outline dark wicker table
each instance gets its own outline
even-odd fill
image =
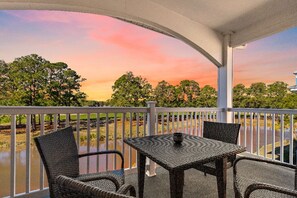
[[[183,194],[184,175],[184,171],[200,164],[216,161],[218,193],[220,198],[226,198],[226,171],[227,157],[246,151],[245,148],[240,146],[219,141],[184,134],[184,141],[179,145],[174,143],[172,135],[167,135],[151,136],[125,139],[124,142],[137,150],[138,156],[137,160],[138,172],[138,188],[139,198],[143,198],[145,171],[145,167],[146,157],[147,157],[169,171],[170,179],[170,188],[171,198],[182,198]]]

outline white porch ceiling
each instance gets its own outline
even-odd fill
[[[232,33],[230,46],[235,47],[257,39],[261,38],[297,25],[297,0],[188,0],[184,1],[176,0],[150,0],[159,4],[196,22],[204,25],[212,29],[217,32],[224,34],[228,33]]]
[[[0,0],[0,9],[14,9],[59,10],[94,13],[106,15],[123,19],[145,27],[171,35],[187,43],[199,51],[213,62],[218,67],[222,65],[222,53],[224,38],[224,34],[231,34],[229,46],[236,47],[244,44],[284,30],[297,25],[297,0],[80,0]]]

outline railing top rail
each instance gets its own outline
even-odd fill
[[[92,113],[127,113],[131,112],[136,113],[147,113],[149,108],[145,107],[59,107],[29,106],[24,107],[20,106],[0,106],[0,114],[9,114],[13,115],[24,114],[63,114]]]
[[[228,108],[227,110],[231,112],[246,112],[251,113],[249,112],[256,113],[260,113],[277,114],[297,114],[297,109],[276,109],[260,108]]]
[[[148,107],[65,107],[58,107],[50,106],[52,107],[44,106],[0,106],[0,114],[12,114],[10,115],[19,114],[61,114],[94,113],[127,113],[131,112],[136,113],[148,113],[149,109]],[[297,114],[297,109],[278,109],[256,108],[228,108],[227,111],[232,112],[244,112],[276,114]],[[222,112],[226,110],[222,108],[199,108],[189,107],[181,108],[175,107],[171,108],[163,107],[156,107],[156,113],[184,112]]]
[[[196,108],[192,107],[178,108],[171,108],[161,107],[157,107],[156,110],[157,113],[161,113],[176,112],[221,112],[224,110],[221,108]]]

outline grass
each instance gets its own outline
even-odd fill
[[[124,137],[130,137],[143,136],[144,128],[142,120],[141,122],[140,120],[138,128],[136,121],[132,121],[132,126],[129,121],[124,122],[124,127],[122,121],[118,120],[115,125],[114,122],[107,125],[104,123],[100,125],[99,130],[99,135],[98,137],[99,141],[104,142],[106,141],[106,131],[108,131],[108,141],[114,140],[114,135],[116,131],[116,139],[122,139],[122,128],[125,127]],[[11,138],[10,129],[3,133],[3,129],[0,135],[0,151],[9,151],[10,149]],[[26,135],[25,128],[18,128],[16,136],[16,146],[17,150],[24,150],[26,147]],[[80,142],[83,146],[87,144],[88,134],[87,130],[86,123],[82,123],[79,133],[80,137]],[[97,139],[97,127],[95,126],[90,128],[90,142],[91,146],[96,145]],[[38,130],[30,133],[30,137],[31,145],[35,144],[34,143],[33,138],[40,135],[40,130]],[[46,126],[45,134],[54,129],[50,126]],[[71,123],[75,130],[76,123]],[[75,133],[75,139],[77,136],[75,131]],[[138,130],[138,135],[137,133]]]
[[[10,116],[6,115],[2,116],[0,116],[0,126],[8,126],[11,124],[11,120]],[[17,121],[18,125],[25,124],[26,122],[26,116],[24,115],[18,115],[17,117]],[[86,114],[80,114],[79,117],[81,121],[85,121],[88,119],[88,115]],[[60,122],[65,122],[66,120],[66,114],[60,114]],[[97,113],[91,113],[90,116],[90,120],[96,120],[97,118]],[[99,116],[100,120],[105,120],[106,118],[106,113],[100,113]],[[45,122],[50,122],[51,120],[51,116],[46,114],[44,118]],[[77,114],[71,114],[70,117],[70,121],[73,120],[77,120]],[[114,119],[115,115],[115,113],[108,113],[108,118],[110,119]],[[117,118],[121,118],[122,113],[117,113]],[[36,121],[38,122],[40,115],[36,114]],[[128,118],[130,118],[130,114],[126,114],[127,119]],[[52,117],[52,122],[53,120],[53,115]]]
[[[281,128],[281,122],[280,115],[276,115],[275,118],[275,130],[280,130]],[[290,121],[288,115],[285,115],[284,118],[284,127],[285,129],[290,127]],[[272,127],[272,119],[271,117],[267,115],[267,127],[273,128]],[[248,116],[247,114],[246,120],[246,124],[249,128],[251,120],[249,114]],[[264,126],[264,117],[263,114],[260,118],[260,122],[259,124],[260,126]],[[255,116],[252,120],[253,121],[253,125],[254,127],[257,126],[257,116]],[[294,126],[294,128],[297,128],[297,119],[295,115],[294,117],[294,122],[293,120]],[[240,120],[240,122],[243,126],[244,121],[244,117],[241,113]],[[236,116],[235,119],[235,123],[238,123],[238,116]]]
[[[125,122],[118,118],[115,124],[114,118],[109,117],[110,121],[107,125],[104,117],[100,117],[101,120],[99,128],[99,134],[97,131],[96,118],[90,120],[90,134],[89,132],[90,142],[91,146],[95,146],[97,142],[97,135],[99,135],[98,139],[101,143],[105,143],[107,138],[109,142],[114,140],[114,138],[119,139],[123,138],[122,131],[124,127],[124,137],[131,137],[144,136],[144,124],[142,118],[140,118],[138,127],[136,120],[131,120],[131,122],[129,117],[127,117]],[[9,124],[7,129],[0,129],[0,151],[10,151],[10,142],[11,132]],[[22,127],[17,128],[16,141],[17,146],[17,150],[24,150],[26,147],[26,126],[22,124]],[[81,117],[79,136],[80,136],[80,144],[86,145],[88,140],[88,133],[87,128],[88,122]],[[175,122],[173,127],[171,121],[167,128],[167,121],[164,121],[164,131],[167,131],[168,127],[171,132],[174,126],[175,130],[182,130],[182,124]],[[31,146],[34,145],[33,138],[40,135],[40,127],[38,124],[37,130],[30,133]],[[45,127],[45,134],[53,130],[53,126],[46,122]],[[77,137],[76,131],[76,120],[69,123],[74,128],[75,138]],[[162,129],[161,122],[159,122],[158,129],[159,133],[162,133]],[[61,124],[59,127],[63,128],[66,124],[61,122]],[[184,125],[184,129],[186,129],[187,124],[185,120]],[[188,122],[188,127],[191,127],[190,120]],[[192,123],[193,128],[195,123]],[[177,124],[178,126],[179,129],[177,129]],[[108,138],[105,136],[108,135]]]

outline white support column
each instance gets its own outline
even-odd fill
[[[217,104],[218,102],[218,107],[227,110],[227,108],[232,108],[233,104],[233,92],[232,94],[233,88],[233,50],[234,49],[229,46],[230,40],[230,34],[224,36],[223,51],[222,50],[223,56],[223,66],[218,68],[218,97]],[[219,121],[224,122],[232,122],[232,113],[230,112],[225,111],[219,117]]]
[[[149,101],[148,100],[147,105],[149,108],[149,115],[147,116],[148,122],[148,134],[146,135],[155,135],[156,117],[156,111],[155,106],[156,108],[156,102],[154,101]],[[150,161],[147,157],[148,171],[147,169],[146,173],[149,177],[156,176],[156,172],[155,171],[156,167],[156,163],[151,160]]]

